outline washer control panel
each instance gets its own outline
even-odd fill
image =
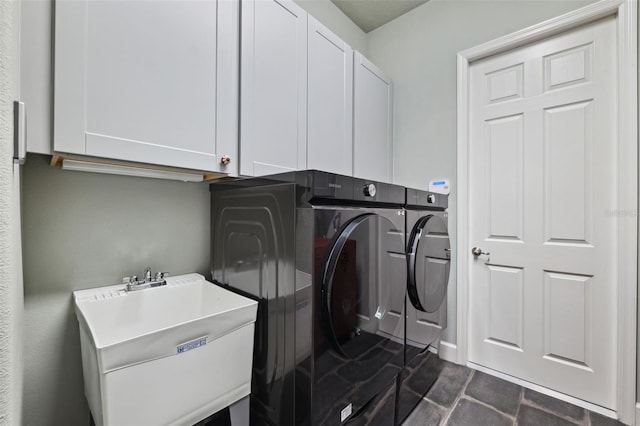
[[[375,197],[377,190],[375,184],[371,183],[365,185],[363,191],[365,196],[370,197]]]

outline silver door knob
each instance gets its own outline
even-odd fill
[[[488,252],[483,252],[481,248],[477,247],[473,247],[471,250],[471,253],[475,256],[486,255],[490,255],[490,253]]]

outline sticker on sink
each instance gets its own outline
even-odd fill
[[[198,348],[207,344],[207,342],[208,336],[204,336],[181,344],[177,346],[177,352],[178,354],[186,352],[190,350]]]

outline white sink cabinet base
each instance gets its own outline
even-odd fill
[[[198,274],[167,278],[166,286],[126,293],[122,285],[74,292],[76,311],[79,320],[85,392],[96,425],[137,425],[191,425],[226,407],[238,402],[231,410],[235,417],[242,418],[243,401],[250,393],[254,331],[257,303],[208,282]],[[191,349],[180,352],[180,348],[207,336],[206,344],[193,344]]]

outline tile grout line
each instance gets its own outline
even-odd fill
[[[524,393],[524,388],[520,386],[520,391],[518,399],[518,407],[514,415],[509,414],[500,410],[496,407],[493,406],[470,395],[466,394],[467,389],[472,377],[470,377],[465,384],[461,392],[455,402],[453,408],[457,405],[460,399],[465,399],[476,404],[484,407],[513,421],[514,426],[515,424],[516,416],[520,406]],[[471,376],[474,376],[477,370],[471,370],[473,371]]]
[[[434,401],[430,399],[425,395],[422,399],[423,400],[434,405],[438,408],[440,408],[444,410],[442,411],[448,412],[450,408],[449,408]]]
[[[508,414],[485,402],[477,399],[469,395],[464,395],[464,399],[468,399],[467,400],[475,403],[491,410],[501,415],[510,419],[515,419],[515,415]],[[517,409],[516,412],[517,414]]]
[[[524,398],[525,389],[522,387],[521,386],[519,399],[517,409],[514,416],[514,426],[517,426],[518,422],[518,415],[522,406],[522,405]]]
[[[583,420],[578,420],[570,416],[560,413],[540,404],[530,400],[523,399],[521,403],[529,407],[543,411],[554,416],[570,422],[577,425],[590,426],[590,424],[585,419],[589,417],[588,410],[580,407],[583,411]]]
[[[475,374],[475,370],[471,370],[471,373],[465,382],[464,386],[461,389],[453,403],[447,413],[444,417],[440,423],[440,426],[445,426],[448,421],[450,417],[463,395],[464,395],[467,388],[472,379]]]

